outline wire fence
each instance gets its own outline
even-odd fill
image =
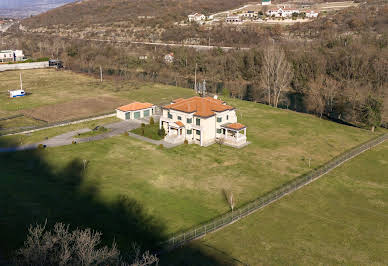
[[[59,126],[64,126],[72,124],[85,122],[89,121],[93,119],[100,119],[115,115],[115,112],[109,111],[111,112],[107,112],[96,115],[89,116],[81,118],[76,118],[57,122],[49,123],[37,126],[21,127],[17,128],[5,129],[0,130],[0,136],[4,136],[9,135],[23,133],[28,133],[39,130],[51,128]]]
[[[202,237],[209,233],[216,231],[239,220],[244,217],[260,209],[286,195],[306,185],[332,170],[348,160],[377,145],[387,140],[388,140],[388,134],[384,134],[357,147],[335,158],[323,166],[313,171],[306,175],[299,177],[267,194],[244,206],[227,213],[211,221],[182,233],[174,235],[161,245],[161,248],[167,250],[172,249],[185,244],[188,242]]]

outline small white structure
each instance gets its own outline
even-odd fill
[[[312,10],[307,10],[305,11],[304,11],[306,15],[306,17],[311,18],[317,18],[319,14],[319,13]]]
[[[14,62],[21,61],[24,59],[24,55],[22,50],[4,50],[0,51],[0,62],[4,63],[7,62]]]
[[[188,15],[188,18],[189,22],[200,22],[206,20],[206,16],[204,14],[196,13],[194,14]]]
[[[247,11],[243,13],[242,16],[246,18],[254,18],[258,16],[258,13],[254,11]]]
[[[13,98],[25,96],[25,91],[22,89],[17,90],[9,91],[10,95],[10,98]]]
[[[229,16],[226,18],[226,22],[229,23],[237,23],[241,22],[241,18],[238,16]]]
[[[201,146],[207,146],[219,141],[222,143],[235,147],[241,147],[245,146],[247,142],[245,126],[237,122],[237,116],[234,107],[228,105],[223,101],[214,97],[200,97],[196,96],[191,98],[185,99],[180,98],[175,100],[170,104],[163,107],[159,123],[159,127],[164,129],[166,133],[165,142],[180,144],[186,140],[190,143],[197,144]]]
[[[299,14],[300,12],[299,10],[290,8],[280,8],[278,9],[272,9],[267,11],[267,15],[271,17],[273,16],[276,17],[291,17],[293,13]]]
[[[164,57],[165,64],[166,63],[170,64],[173,63],[174,59],[174,53],[168,53],[170,54],[166,54]]]
[[[124,120],[128,120],[139,119],[149,117],[155,114],[155,110],[156,106],[150,103],[147,103],[135,102],[130,104],[119,107],[116,110],[116,116],[120,119]]]
[[[271,0],[262,0],[262,4],[263,6],[266,5],[271,5]]]

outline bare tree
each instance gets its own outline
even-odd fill
[[[233,193],[234,192],[228,192],[225,190],[223,190],[225,198],[229,205],[232,211],[234,210],[235,204],[235,199]]]
[[[217,142],[215,143],[219,145],[219,149],[221,152],[221,148],[225,141],[225,138],[221,137],[218,138],[217,137],[215,142]]]
[[[284,51],[280,48],[273,46],[265,48],[263,60],[263,65],[261,73],[261,78],[262,86],[267,89],[268,99],[268,104],[277,108],[281,94],[290,84],[293,74],[292,68],[290,64],[287,60]]]
[[[72,231],[69,230],[69,226],[62,223],[56,223],[52,231],[46,230],[47,220],[44,225],[37,225],[29,227],[27,239],[24,243],[24,247],[16,251],[16,256],[14,260],[15,265],[118,265],[143,266],[147,265],[158,264],[158,258],[147,251],[142,254],[138,246],[133,245],[134,254],[131,258],[133,262],[128,263],[121,258],[119,251],[114,241],[111,248],[105,246],[101,247],[101,239],[102,233],[94,231],[89,228],[83,230],[79,229]]]

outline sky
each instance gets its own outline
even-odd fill
[[[35,15],[48,10],[59,6],[68,3],[76,1],[77,0],[0,0],[0,17],[26,17],[31,15]]]

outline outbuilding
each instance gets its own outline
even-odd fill
[[[156,106],[150,103],[144,102],[146,103],[136,102],[135,102],[130,104],[122,106],[116,109],[116,113],[117,117],[123,120],[139,119],[149,117],[155,114],[155,112]]]

